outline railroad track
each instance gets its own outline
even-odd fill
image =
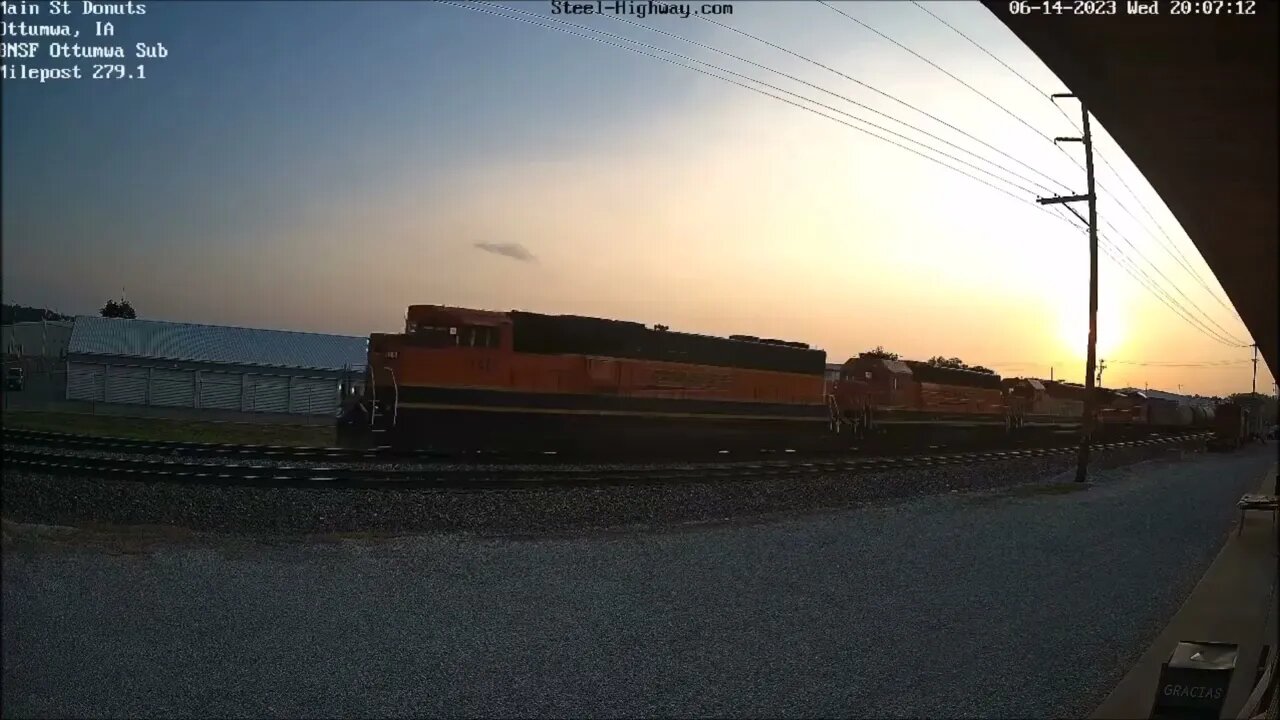
[[[306,465],[265,466],[249,463],[92,457],[6,447],[3,467],[60,475],[118,478],[139,481],[264,487],[345,488],[510,489],[563,486],[584,487],[611,484],[652,484],[809,476],[817,474],[980,463],[1008,459],[1062,455],[1076,452],[1076,445],[1057,447],[934,455],[868,457],[690,464],[661,467],[620,466],[607,468],[533,467],[422,467],[410,469],[389,467],[337,468]],[[1203,440],[1210,434],[1202,433],[1094,445],[1098,451]]]
[[[545,451],[497,451],[491,450],[449,451],[395,448],[388,446],[360,449],[334,447],[207,443],[179,441],[162,441],[93,436],[21,429],[4,429],[3,440],[7,443],[74,450],[239,460],[362,462],[402,463],[407,462],[456,462],[467,463],[560,464],[571,462],[617,463],[633,458],[605,452],[584,453]],[[680,452],[658,458],[665,462],[720,462],[742,458],[765,459],[776,457],[793,461],[799,458],[844,458],[859,452],[884,456],[910,455],[918,449],[900,445],[873,446],[860,450],[854,447],[799,450],[780,448],[739,448],[733,451],[709,449],[696,453]],[[980,450],[1031,450],[1041,446],[1006,448],[984,448]],[[929,451],[946,452],[946,446],[930,446]]]
[[[19,444],[78,450],[95,450],[120,453],[166,455],[236,459],[291,460],[367,461],[390,462],[419,461],[506,463],[563,463],[571,461],[617,461],[605,453],[568,453],[528,450],[521,451],[473,450],[446,451],[426,449],[409,449],[381,446],[365,449],[331,447],[209,443],[174,441],[161,441],[91,436],[19,429],[5,429],[3,439],[7,442]],[[698,457],[709,461],[722,460],[726,457],[811,454],[782,449],[761,449],[756,451],[740,450],[736,452],[709,450],[699,453]],[[685,453],[672,458],[685,461]]]
[[[367,449],[246,444],[230,444],[172,441],[163,441],[93,436],[21,429],[6,428],[3,433],[4,441],[28,445],[142,454],[159,454],[233,458],[366,460],[370,459],[416,457],[429,459],[437,455],[427,451],[405,451],[382,447]]]

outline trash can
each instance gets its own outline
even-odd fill
[[[1152,720],[1219,720],[1238,656],[1238,645],[1229,643],[1183,641],[1177,645],[1169,661],[1163,664],[1151,715]]]

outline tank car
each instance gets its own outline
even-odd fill
[[[1233,450],[1248,442],[1249,411],[1236,402],[1219,403],[1214,410],[1214,436],[1210,443],[1211,447],[1220,450]]]

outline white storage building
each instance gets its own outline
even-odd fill
[[[67,349],[67,400],[231,411],[326,415],[336,414],[340,403],[340,382],[361,375],[366,358],[367,338],[272,330],[82,316],[76,318]]]
[[[20,360],[44,366],[61,366],[65,358],[73,323],[69,321],[36,321],[0,326],[0,345],[7,360]]]

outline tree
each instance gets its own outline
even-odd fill
[[[883,347],[878,345],[873,350],[861,353],[860,352],[860,357],[886,359],[895,361],[900,359],[898,354],[886,351]]]
[[[928,365],[938,367],[965,370],[989,374],[995,374],[995,371],[983,366],[969,366],[960,359],[956,357],[948,358],[941,356],[934,356],[927,361]]]
[[[135,310],[127,300],[123,299],[119,301],[112,299],[107,302],[100,311],[101,316],[109,318],[115,318],[136,319],[137,315]]]
[[[42,320],[53,321],[66,321],[74,318],[47,309],[17,305],[6,304],[0,305],[0,324],[6,325],[23,322],[38,322]]]

